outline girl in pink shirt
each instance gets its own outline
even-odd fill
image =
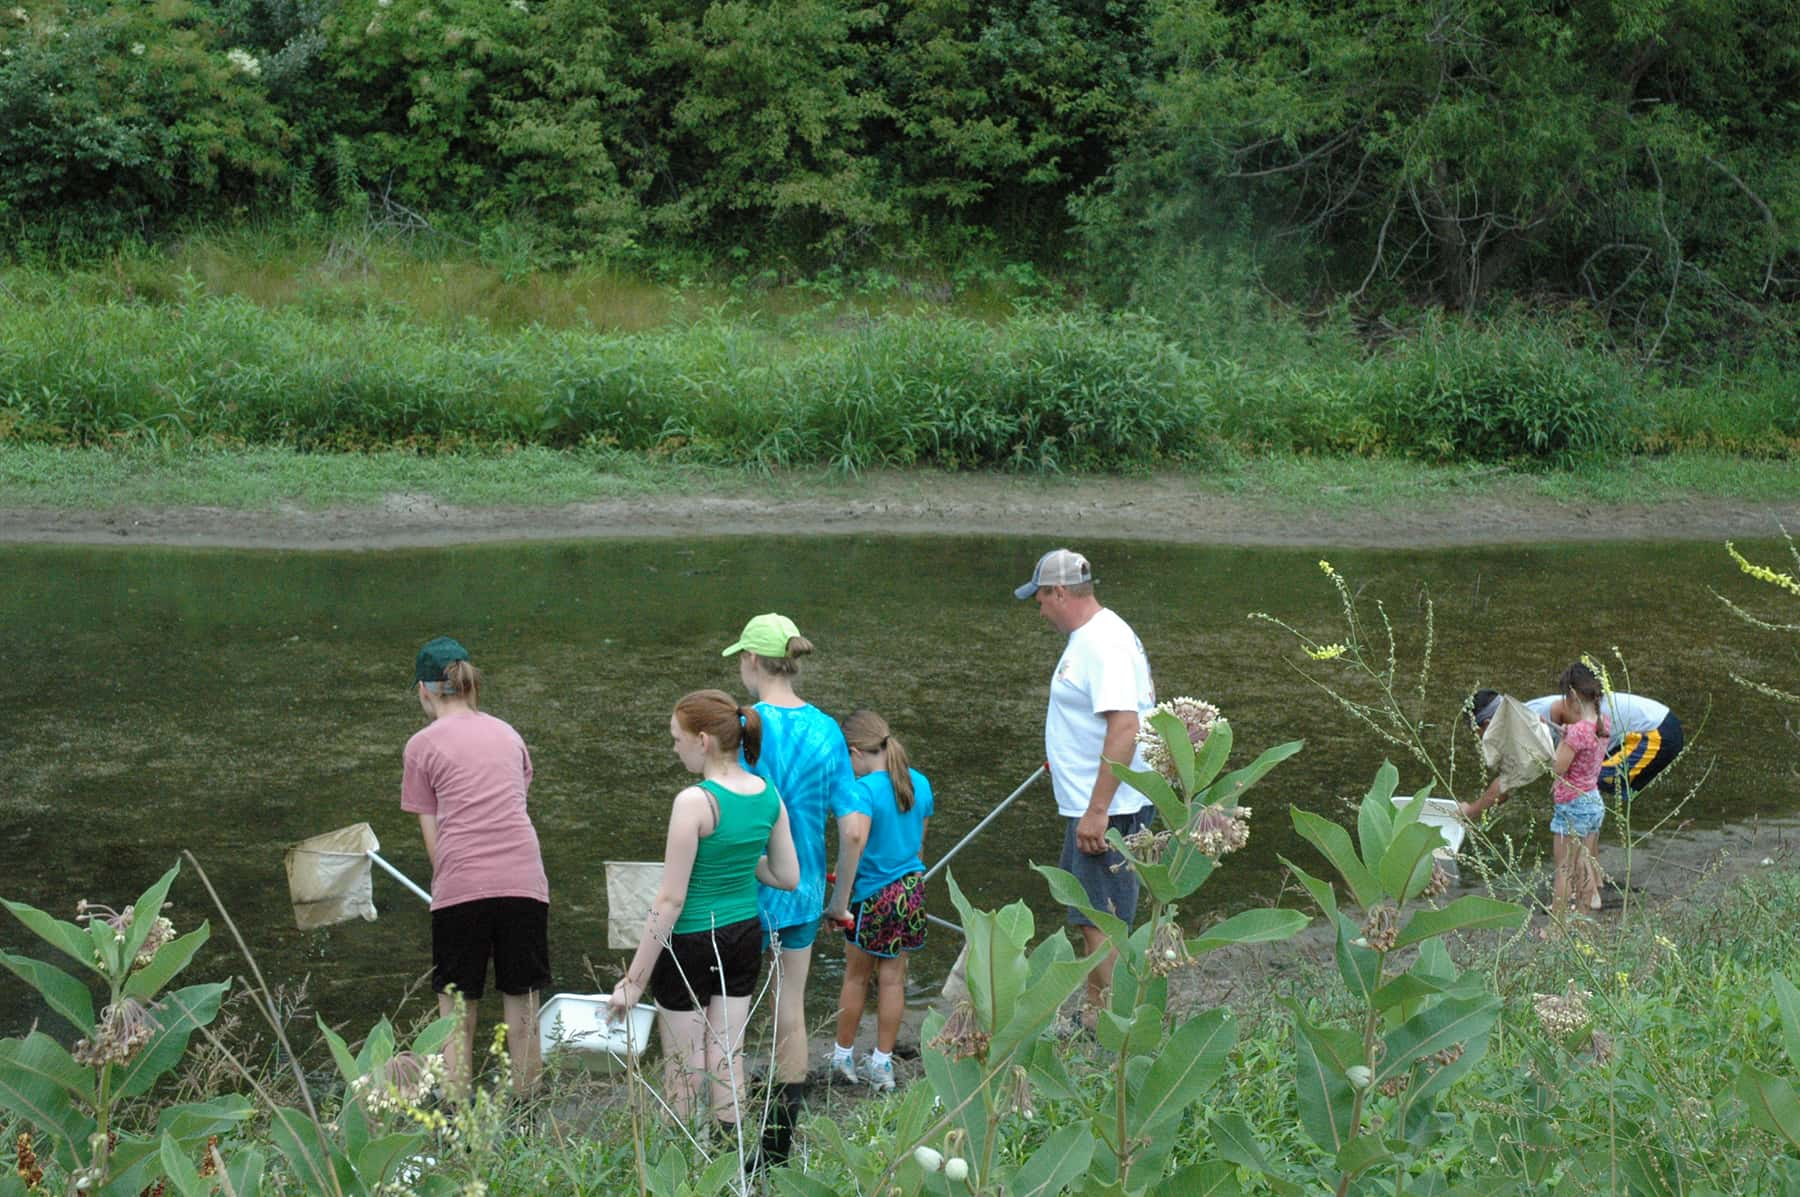
[[[440,636],[422,647],[415,665],[418,700],[433,722],[409,739],[404,756],[401,808],[417,815],[432,868],[433,985],[442,1015],[451,1016],[463,999],[459,1050],[446,1049],[450,1091],[464,1095],[472,1070],[478,1003],[484,991],[490,960],[502,999],[514,1085],[521,1094],[533,1088],[539,1072],[537,1021],[538,994],[550,981],[547,941],[548,886],[536,834],[525,805],[533,768],[524,742],[510,725],[478,710],[480,674],[459,642]]]
[[[1596,786],[1610,735],[1610,725],[1601,711],[1602,687],[1592,670],[1578,662],[1565,670],[1559,682],[1563,697],[1556,714],[1564,732],[1552,766],[1556,779],[1553,786],[1554,810],[1550,824],[1554,839],[1554,872],[1552,917],[1559,920],[1569,907],[1572,888],[1578,909],[1598,909],[1600,905],[1597,843],[1606,808]]]

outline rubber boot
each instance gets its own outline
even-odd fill
[[[772,1167],[785,1163],[790,1156],[795,1125],[803,1108],[806,1090],[806,1083],[779,1083],[769,1113],[769,1119],[763,1131],[759,1166]]]

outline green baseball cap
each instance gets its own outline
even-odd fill
[[[469,660],[469,654],[459,642],[449,637],[439,636],[426,643],[420,650],[416,658],[415,671],[417,682],[435,683],[444,681],[446,667],[454,662]]]
[[[729,656],[747,650],[761,657],[782,658],[788,656],[788,644],[791,639],[800,636],[799,630],[793,621],[782,615],[772,612],[755,616],[746,623],[737,641],[722,651],[721,656]]]

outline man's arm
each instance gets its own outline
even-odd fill
[[[1140,718],[1135,710],[1103,712],[1107,725],[1098,773],[1086,811],[1077,825],[1076,836],[1078,849],[1089,855],[1098,855],[1108,851],[1105,839],[1108,823],[1108,811],[1120,783],[1108,766],[1109,761],[1128,763],[1132,760]]]

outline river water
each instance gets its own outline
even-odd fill
[[[1061,638],[1011,593],[1046,544],[1001,537],[843,537],[597,542],[356,553],[0,548],[0,893],[70,917],[79,898],[123,905],[189,848],[209,873],[272,984],[306,987],[315,1009],[352,1030],[393,1006],[429,965],[429,922],[422,903],[377,873],[378,921],[304,933],[293,927],[281,862],[286,844],[358,820],[373,824],[388,858],[423,883],[429,874],[415,820],[398,810],[401,747],[422,719],[411,689],[412,654],[428,636],[458,636],[488,675],[483,707],[520,729],[537,765],[530,803],[551,878],[554,988],[589,992],[609,985],[624,954],[605,950],[603,861],[659,858],[668,799],[686,780],[667,743],[667,714],[685,690],[738,685],[733,662],[718,655],[750,613],[789,613],[816,645],[800,691],[833,714],[864,704],[885,713],[938,795],[926,859],[953,843],[1040,762],[1043,701]],[[1733,621],[1711,590],[1772,610],[1714,544],[1328,552],[1378,629],[1378,599],[1394,625],[1406,691],[1414,689],[1428,599],[1435,605],[1435,655],[1421,710],[1444,746],[1459,698],[1477,683],[1535,696],[1581,651],[1629,665],[1629,688],[1670,702],[1688,725],[1692,752],[1645,803],[1665,803],[1706,775],[1683,815],[1701,826],[1796,810],[1791,737],[1776,706],[1732,683],[1730,673],[1793,672],[1788,643]],[[1145,641],[1161,697],[1187,693],[1216,702],[1234,723],[1237,763],[1290,738],[1307,746],[1253,792],[1253,838],[1191,903],[1190,922],[1276,898],[1282,880],[1277,855],[1309,859],[1286,816],[1288,803],[1342,815],[1388,753],[1307,678],[1348,680],[1344,666],[1306,662],[1288,635],[1247,615],[1267,611],[1327,643],[1345,639],[1337,595],[1312,551],[1085,542],[1105,600]],[[1061,834],[1047,786],[1039,783],[957,860],[952,872],[981,905],[1028,900],[1046,926],[1059,917],[1029,862],[1055,862]],[[204,980],[245,971],[189,869],[174,891],[178,927],[211,917],[216,934],[187,976]],[[21,982],[0,973],[0,1033],[17,1033],[43,1010]],[[921,993],[949,967],[955,937],[938,931],[912,977]],[[1541,846],[1547,794],[1508,807],[1514,830]],[[0,926],[0,948],[37,952],[31,935],[11,920]],[[820,997],[833,991],[838,953],[826,947],[815,970]],[[1464,797],[1480,789],[1466,737],[1456,787]],[[1408,790],[1422,771],[1399,761]],[[939,882],[932,907],[953,914]]]

